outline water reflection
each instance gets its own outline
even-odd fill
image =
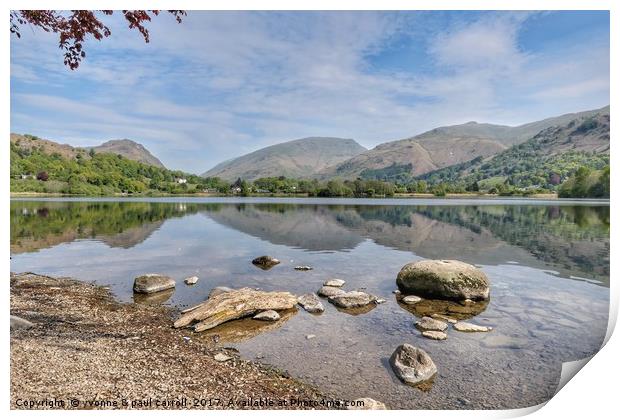
[[[453,258],[484,265],[496,265],[510,261],[545,269],[553,268],[563,275],[598,280],[609,285],[609,206],[559,206],[499,205],[429,206],[398,205],[390,206],[348,205],[305,205],[274,203],[257,204],[117,202],[54,202],[12,201],[11,206],[11,253],[16,254],[34,251],[82,239],[94,239],[112,247],[131,248],[145,241],[168,219],[200,213],[222,225],[275,244],[311,251],[350,251],[368,239],[394,249],[412,252],[424,258]]]

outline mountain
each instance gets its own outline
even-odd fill
[[[278,144],[260,149],[251,153],[221,163],[206,172],[201,176],[208,177],[218,177],[229,181],[233,181],[239,178],[246,180],[253,180],[263,177],[274,177],[283,176],[295,178],[307,178],[328,167],[337,164],[367,150],[352,139],[324,137],[309,137]]]
[[[63,157],[69,159],[75,159],[79,153],[83,155],[93,148],[95,152],[117,154],[131,160],[159,167],[164,169],[164,165],[142,145],[129,139],[117,140],[110,140],[98,146],[86,147],[76,147],[66,144],[62,144],[35,136],[27,134],[21,135],[22,134],[10,133],[10,142],[16,144],[25,149],[42,148],[42,151],[47,154],[58,153]]]
[[[610,140],[610,108],[606,107],[591,113],[573,114],[573,119],[568,121],[562,120],[563,124],[545,128],[530,139],[489,158],[479,158],[424,174],[419,178],[435,184],[442,182],[448,183],[463,182],[467,184],[478,183],[482,188],[507,181],[511,185],[519,187],[542,186],[553,189],[556,185],[565,180],[583,166],[593,169],[601,169],[609,164]]]
[[[151,153],[141,144],[128,139],[123,139],[119,140],[110,140],[98,146],[91,147],[97,152],[118,154],[131,160],[132,160],[161,168],[165,167],[161,161]]]
[[[385,143],[324,170],[318,175],[323,179],[337,177],[351,179],[359,177],[380,179],[396,175],[417,176],[471,160],[478,157],[486,158],[497,154],[514,145],[522,143],[547,128],[565,124],[577,118],[588,117],[605,110],[609,111],[609,107],[601,109],[563,115],[514,127],[474,122],[437,128],[411,138]]]

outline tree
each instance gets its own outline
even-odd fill
[[[49,178],[49,176],[47,172],[45,171],[40,171],[39,173],[38,171],[36,178],[41,181],[47,181]]]
[[[83,46],[86,39],[90,36],[99,41],[111,35],[111,31],[99,18],[96,14],[100,13],[104,16],[111,16],[115,12],[111,10],[92,11],[88,10],[72,10],[67,17],[66,12],[53,10],[21,10],[10,12],[10,32],[20,38],[20,27],[28,24],[59,35],[59,48],[64,51],[64,64],[73,70],[78,68],[82,59],[86,56]],[[149,41],[149,32],[144,24],[159,14],[159,10],[124,10],[121,12],[129,25],[129,29],[138,29],[147,44]],[[168,10],[167,12],[173,15],[178,23],[182,23],[182,16],[186,15],[186,11],[178,10]]]

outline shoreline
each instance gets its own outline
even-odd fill
[[[326,396],[313,386],[299,381],[280,369],[242,358],[236,349],[200,340],[192,331],[172,328],[172,319],[177,310],[165,306],[117,302],[108,288],[70,278],[57,278],[31,273],[11,274],[10,289],[10,314],[35,323],[31,328],[11,330],[10,360],[11,368],[10,409],[132,409],[319,409],[342,408],[342,401]],[[231,359],[221,362],[215,360],[215,354],[223,354]]]

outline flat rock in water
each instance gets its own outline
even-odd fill
[[[197,276],[193,276],[189,277],[184,280],[185,284],[190,285],[196,284],[199,279]]]
[[[276,311],[272,310],[268,310],[266,311],[260,312],[256,315],[252,319],[267,321],[276,321],[280,319],[280,315]]]
[[[400,271],[397,277],[397,285],[402,292],[418,295],[425,298],[443,299],[461,301],[466,299],[479,300],[485,300],[489,298],[490,291],[488,279],[484,272],[472,265],[456,260],[424,260],[413,263],[406,264]]]
[[[298,271],[308,271],[314,269],[310,266],[297,266],[293,268]]]
[[[415,385],[428,380],[432,378],[437,372],[436,366],[428,354],[423,350],[415,347],[409,344],[402,344],[395,350],[390,359],[390,364],[397,377],[407,384]]]
[[[431,317],[432,318],[440,320],[453,324],[454,324],[458,321],[456,319],[440,314],[432,314]]]
[[[219,362],[225,362],[229,360],[233,359],[233,357],[225,354],[223,353],[217,353],[214,357],[215,360]]]
[[[31,322],[27,320],[17,316],[11,315],[10,318],[10,330],[28,329],[34,326],[35,325]]]
[[[136,277],[134,281],[133,291],[136,293],[154,293],[169,289],[174,288],[176,284],[174,280],[168,276],[157,274],[147,274]]]
[[[419,330],[424,331],[445,331],[448,327],[447,323],[428,317],[423,317],[414,324]]]
[[[272,292],[258,291],[248,288],[243,288],[213,296],[201,304],[187,310],[174,322],[174,328],[184,327],[196,322],[194,328],[196,332],[207,330],[228,321],[247,317],[256,313],[269,310],[279,311],[294,308],[297,303],[297,298],[289,292]]]
[[[344,308],[353,308],[366,306],[372,303],[374,303],[375,297],[364,292],[356,291],[351,291],[332,296],[328,298],[329,302],[339,307]]]
[[[409,305],[416,304],[422,301],[422,298],[419,297],[414,295],[410,295],[403,297],[401,301],[405,304]]]
[[[430,331],[424,331],[422,332],[422,336],[423,336],[430,339],[439,340],[443,340],[447,339],[447,335],[445,332],[441,331],[432,331],[428,330]]]
[[[268,270],[272,268],[274,266],[281,263],[280,262],[279,260],[275,258],[270,256],[265,255],[256,258],[252,260],[252,264],[264,270]]]
[[[362,398],[354,400],[355,404],[347,406],[346,410],[385,410],[387,409],[384,403],[375,400],[370,398]]]
[[[334,287],[341,287],[346,283],[344,280],[335,278],[333,279],[329,279],[325,281],[323,285],[325,286]]]
[[[211,290],[208,296],[208,298],[212,298],[213,297],[221,294],[230,292],[236,290],[225,286],[217,286]]]
[[[322,303],[317,295],[313,293],[308,293],[297,298],[297,302],[302,308],[308,312],[313,313],[319,313],[324,311],[324,307]]]
[[[486,326],[482,326],[466,322],[461,321],[454,324],[454,329],[461,332],[488,332],[492,330],[492,327]]]
[[[336,287],[328,286],[324,286],[319,289],[317,293],[319,296],[328,297],[336,296],[344,293],[346,292],[341,289]]]

